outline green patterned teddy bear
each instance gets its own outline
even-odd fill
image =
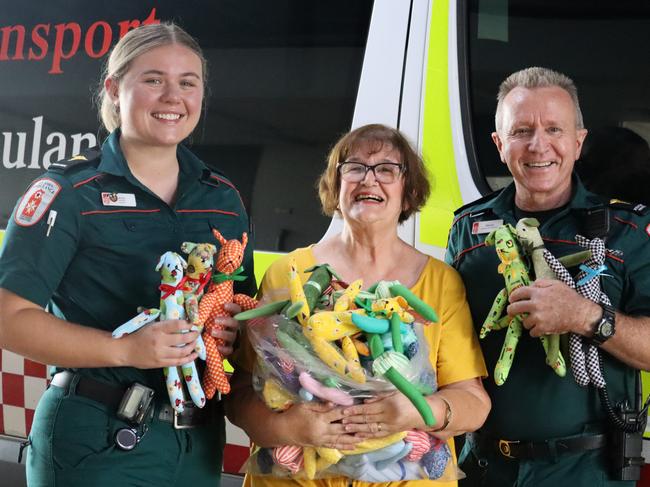
[[[510,224],[504,224],[486,236],[485,244],[494,247],[501,262],[497,271],[504,276],[505,286],[497,295],[480,331],[480,339],[484,338],[491,330],[498,330],[507,327],[506,336],[494,372],[494,380],[497,385],[503,385],[507,379],[512,365],[517,345],[523,331],[522,315],[511,317],[505,313],[510,293],[521,286],[528,286],[531,282],[528,266],[522,257],[516,231]],[[558,349],[559,336],[545,336],[540,338],[546,354],[546,362],[558,376],[564,377],[566,373],[566,365],[564,359]]]

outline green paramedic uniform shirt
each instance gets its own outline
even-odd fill
[[[109,136],[96,156],[78,156],[69,161],[52,164],[48,171],[33,183],[19,202],[8,225],[0,258],[0,286],[40,306],[46,306],[55,316],[86,326],[111,331],[137,314],[137,307],[158,308],[160,299],[160,275],[155,269],[160,255],[169,250],[179,253],[182,241],[209,242],[218,245],[211,232],[211,227],[217,228],[227,239],[239,238],[249,230],[248,218],[238,191],[226,178],[212,171],[185,147],[178,147],[180,170],[176,201],[171,208],[134,178],[119,147],[119,130]],[[167,397],[161,369],[143,370],[125,367],[82,369],[80,373],[108,382],[126,385],[136,381],[154,388],[161,397]],[[250,235],[244,262],[246,281],[235,284],[237,291],[254,295],[253,240]]]
[[[490,377],[483,382],[492,400],[492,409],[482,431],[496,438],[533,441],[580,434],[586,424],[603,422],[605,416],[595,387],[579,387],[568,369],[565,378],[558,377],[545,363],[545,355],[540,340],[524,332],[519,342],[510,375],[504,385],[496,386],[492,376],[505,336],[504,330],[492,332],[480,341]],[[503,276],[497,273],[499,261],[494,248],[485,246],[484,241],[491,226],[505,223],[516,224],[514,213],[514,183],[495,196],[485,198],[458,210],[450,234],[446,260],[458,270],[463,278],[475,328],[480,329],[498,291],[504,287]],[[607,249],[622,251],[621,257],[609,253],[605,263],[607,268],[602,279],[603,288],[617,310],[629,315],[650,316],[650,219],[641,204],[634,210],[633,205],[611,205],[612,219],[606,242]],[[540,231],[546,246],[558,258],[583,249],[575,243],[575,234],[582,234],[586,208],[603,207],[603,201],[585,188],[575,176],[570,204],[541,224]],[[600,352],[604,360],[605,375],[612,404],[627,398],[634,405],[636,372],[605,352]]]

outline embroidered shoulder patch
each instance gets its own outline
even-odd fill
[[[44,178],[35,182],[24,195],[19,204],[15,213],[14,219],[17,224],[24,227],[31,226],[37,223],[43,216],[61,189],[60,184],[53,180],[48,178]]]

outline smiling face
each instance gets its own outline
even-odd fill
[[[571,174],[576,160],[579,156],[587,130],[576,128],[575,108],[569,94],[561,88],[555,86],[530,89],[519,87],[512,90],[503,100],[502,108],[501,129],[491,135],[503,160],[514,178],[516,189],[516,204],[522,209],[530,211],[543,211],[561,206],[568,202],[571,196]]]
[[[349,222],[355,222],[368,224],[379,221],[396,226],[403,206],[403,200],[404,178],[401,174],[395,182],[388,184],[378,182],[372,171],[368,171],[362,181],[353,183],[340,179],[339,209],[344,219]],[[381,163],[402,163],[400,153],[392,145],[384,143],[379,149],[376,144],[368,143],[361,143],[346,159],[346,161],[361,162],[371,166]]]
[[[189,136],[197,124],[201,113],[203,97],[203,76],[201,59],[191,50],[179,44],[171,44],[149,50],[134,59],[125,75],[118,81],[108,78],[105,83],[106,89],[114,103],[119,107],[122,137],[124,142],[147,146],[174,146]]]

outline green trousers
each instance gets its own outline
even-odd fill
[[[617,481],[609,480],[607,469],[604,449],[567,454],[563,454],[551,459],[521,460],[507,459],[495,450],[491,452],[471,452],[460,467],[467,477],[459,482],[459,487],[635,487],[636,483],[629,481]]]
[[[27,452],[27,482],[30,487],[60,487],[169,486],[218,487],[220,483],[225,432],[223,413],[216,411],[211,425],[176,431],[172,424],[158,419],[156,414],[149,424],[148,430],[134,449],[130,451],[122,451],[114,443],[115,431],[129,426],[120,420],[106,406],[89,399],[71,394],[59,387],[50,387],[45,393],[37,407],[30,436],[31,444]]]

